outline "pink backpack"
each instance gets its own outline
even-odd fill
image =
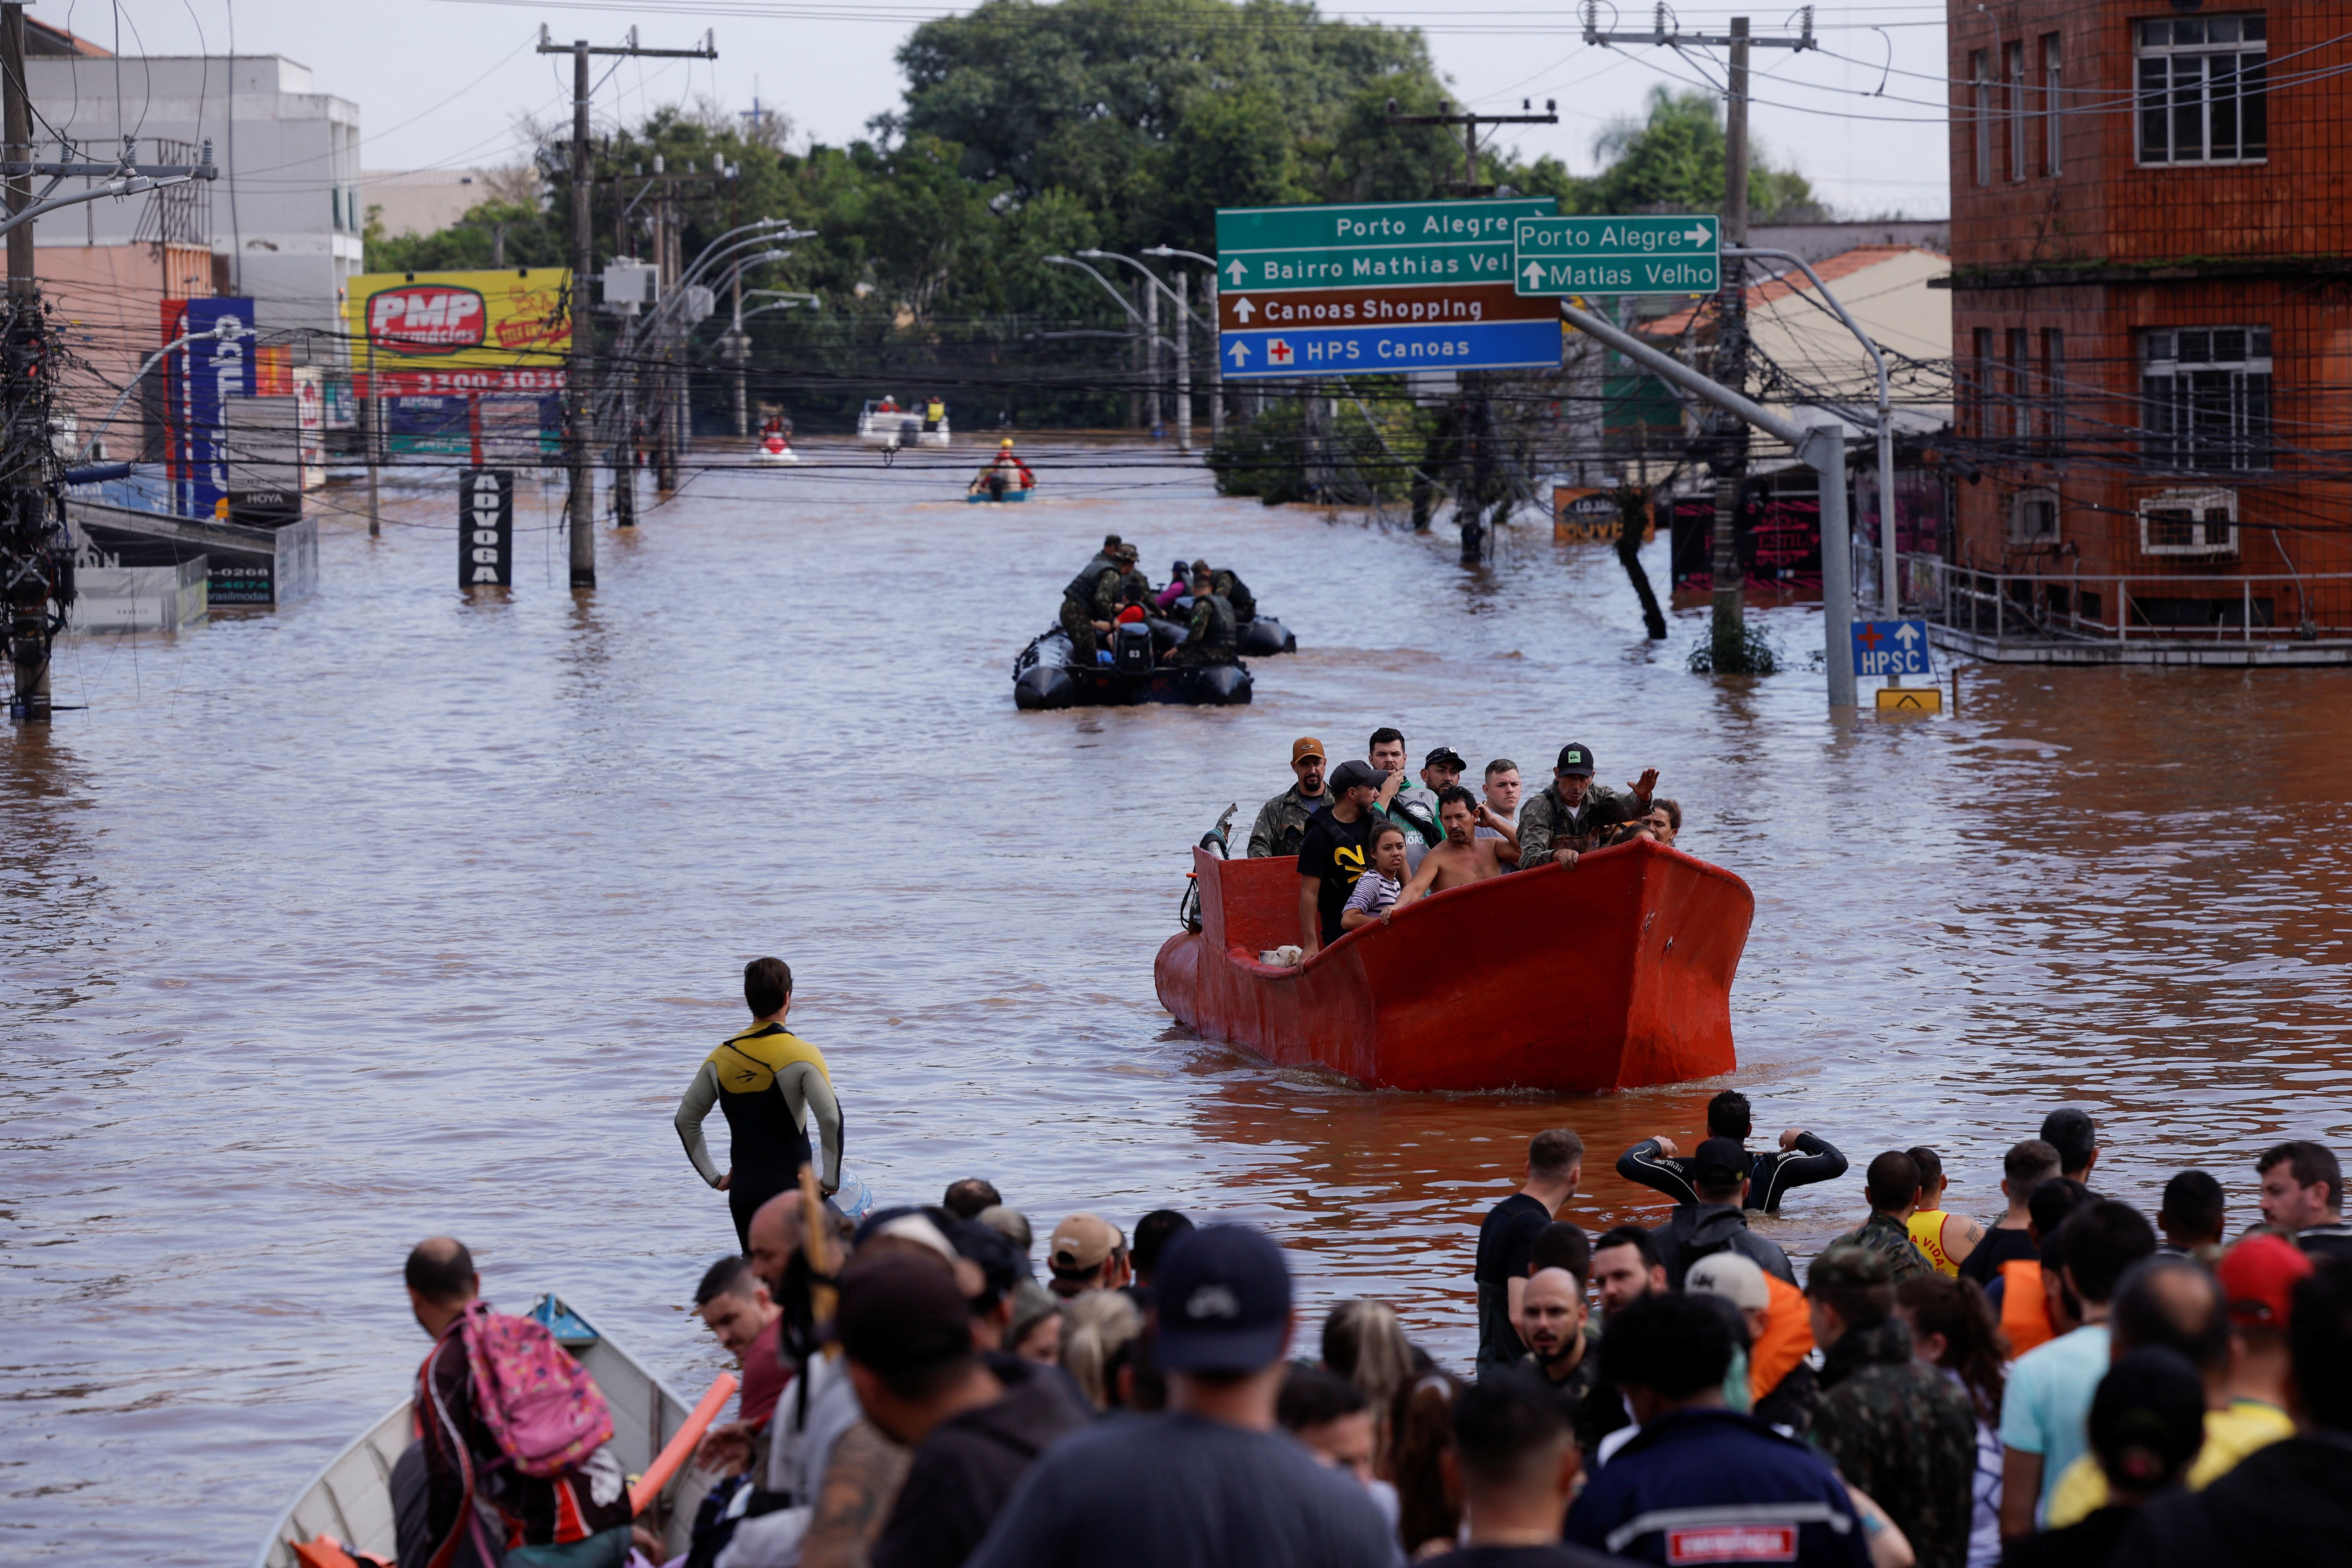
[[[575,1468],[613,1437],[614,1428],[605,1399],[587,1372],[559,1343],[545,1326],[531,1319],[493,1313],[478,1301],[467,1309],[460,1328],[471,1372],[478,1412],[505,1456],[521,1474],[540,1478],[556,1477]]]

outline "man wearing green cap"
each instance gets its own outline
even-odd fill
[[[1969,1395],[1937,1369],[1915,1359],[1910,1331],[1894,1316],[1895,1274],[1884,1254],[1852,1246],[1833,1246],[1814,1261],[1808,1279],[1807,1297],[1814,1338],[1823,1355],[1809,1435],[1814,1446],[1837,1467],[1843,1479],[1878,1503],[1910,1542],[1920,1568],[1966,1568],[1976,1466],[1976,1419]]]
[[[1598,831],[1647,814],[1658,775],[1656,769],[1646,770],[1629,787],[1630,796],[1592,782],[1595,769],[1591,748],[1571,742],[1559,752],[1554,784],[1524,805],[1518,822],[1521,869],[1535,868],[1555,862],[1570,866]]]

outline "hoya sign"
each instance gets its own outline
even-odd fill
[[[487,313],[483,294],[472,288],[418,284],[385,290],[371,295],[367,302],[368,340],[380,354],[386,350],[404,354],[441,355],[479,346],[485,342]]]

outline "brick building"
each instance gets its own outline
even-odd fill
[[[1956,486],[1955,563],[1955,618],[2053,643],[2302,644],[2352,635],[2352,0],[2237,5],[2183,0],[1954,0],[1949,8],[1954,353],[1958,471],[1981,476]]]

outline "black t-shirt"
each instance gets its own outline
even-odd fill
[[[1474,1273],[1477,1289],[1481,1366],[1495,1362],[1517,1362],[1527,1351],[1508,1316],[1507,1280],[1526,1278],[1534,1240],[1551,1221],[1552,1215],[1538,1201],[1522,1193],[1503,1200],[1491,1210],[1482,1223]]]
[[[1601,1555],[1578,1547],[1559,1545],[1468,1546],[1433,1560],[1437,1568],[1622,1568],[1623,1559]]]
[[[1999,1277],[2001,1263],[2017,1260],[2039,1260],[2039,1247],[2024,1229],[1988,1228],[1979,1244],[1958,1266],[1958,1275],[1988,1289]]]
[[[1321,883],[1318,900],[1322,942],[1336,942],[1342,933],[1341,911],[1356,882],[1370,864],[1368,839],[1374,818],[1370,811],[1360,812],[1355,823],[1343,823],[1325,805],[1309,820],[1296,864],[1299,875],[1320,878]]]

